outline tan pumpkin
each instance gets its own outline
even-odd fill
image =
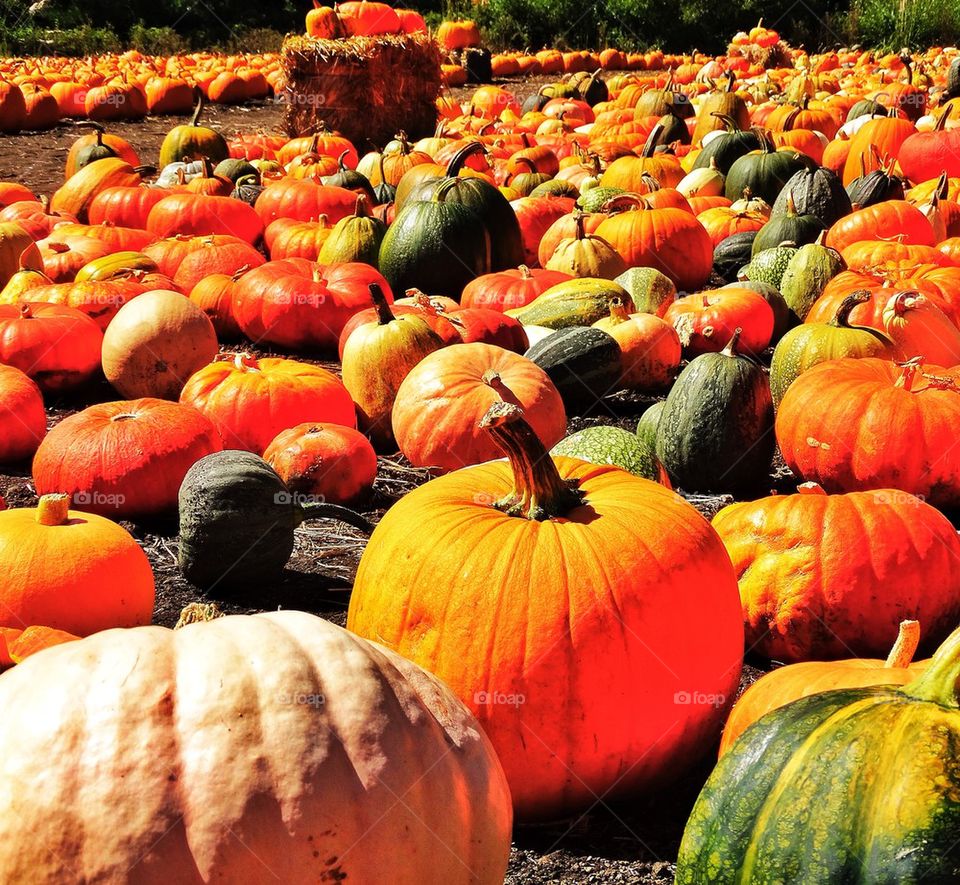
[[[561,272],[577,278],[596,278],[612,280],[626,271],[627,267],[622,257],[607,241],[597,236],[586,234],[584,224],[585,213],[578,212],[576,216],[576,231],[574,237],[561,240],[545,266],[546,270]]]
[[[218,349],[217,339],[212,322],[200,307],[179,292],[158,290],[142,294],[122,307],[106,329],[102,349],[102,362],[105,377],[121,395],[128,399],[147,397],[176,400],[190,376],[213,359]]]

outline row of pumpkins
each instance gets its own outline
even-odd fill
[[[364,155],[335,132],[289,140],[248,134],[229,139],[198,123],[173,129],[161,149],[159,186],[145,183],[133,147],[107,132],[82,137],[69,155],[66,180],[47,205],[16,182],[0,187],[0,462],[31,462],[39,506],[0,511],[0,705],[9,713],[0,743],[0,877],[5,881],[382,881],[385,856],[396,882],[502,882],[513,821],[555,819],[609,798],[669,788],[712,748],[726,722],[721,758],[691,815],[676,868],[678,882],[839,881],[853,864],[867,881],[953,880],[959,634],[960,540],[942,511],[960,498],[957,207],[946,113],[918,125],[865,95],[820,95],[772,110],[785,119],[821,111],[842,129],[817,159],[773,137],[821,130],[745,127],[762,107],[730,86],[698,98],[650,83],[583,76],[556,84],[524,112],[502,88],[483,87],[465,110],[446,104],[437,136]],[[173,631],[151,626],[156,583],[144,551],[117,521],[179,515],[179,565],[189,580],[218,599],[278,581],[304,519],[340,519],[372,534],[356,574],[346,631],[297,611],[211,619]],[[439,475],[394,503],[374,529],[355,511],[371,493],[379,452],[397,451]],[[636,434],[603,425],[566,437],[567,421],[619,389],[669,393],[642,417]],[[122,399],[92,404],[48,429],[43,397],[91,394],[101,373]],[[708,522],[669,486],[745,496]],[[745,649],[788,665],[762,678],[733,708]],[[796,494],[767,497],[775,439],[801,485]],[[291,352],[338,354],[340,377]],[[913,664],[919,629],[934,657]],[[256,359],[247,342],[287,354]],[[774,347],[770,375],[755,361]]]

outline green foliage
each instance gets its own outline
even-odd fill
[[[896,51],[905,46],[913,48],[954,43],[960,35],[960,0],[906,0],[902,4],[897,0],[857,0],[849,16],[849,30],[862,45]]]
[[[149,55],[170,55],[186,51],[189,47],[186,40],[172,28],[168,27],[156,28],[148,27],[139,22],[130,29],[128,45],[132,48]]]

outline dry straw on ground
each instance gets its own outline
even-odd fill
[[[426,34],[411,35],[366,37],[330,40],[291,36],[284,42],[282,56],[286,82],[282,95],[286,105],[285,126],[291,136],[315,131],[322,126],[341,132],[359,146],[367,146],[370,141],[381,147],[402,129],[415,138],[434,132],[437,118],[436,101],[441,88],[439,46]]]

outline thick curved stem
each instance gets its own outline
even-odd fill
[[[885,668],[906,668],[911,664],[920,641],[920,623],[915,620],[905,620],[900,622],[898,636],[884,664]]]

